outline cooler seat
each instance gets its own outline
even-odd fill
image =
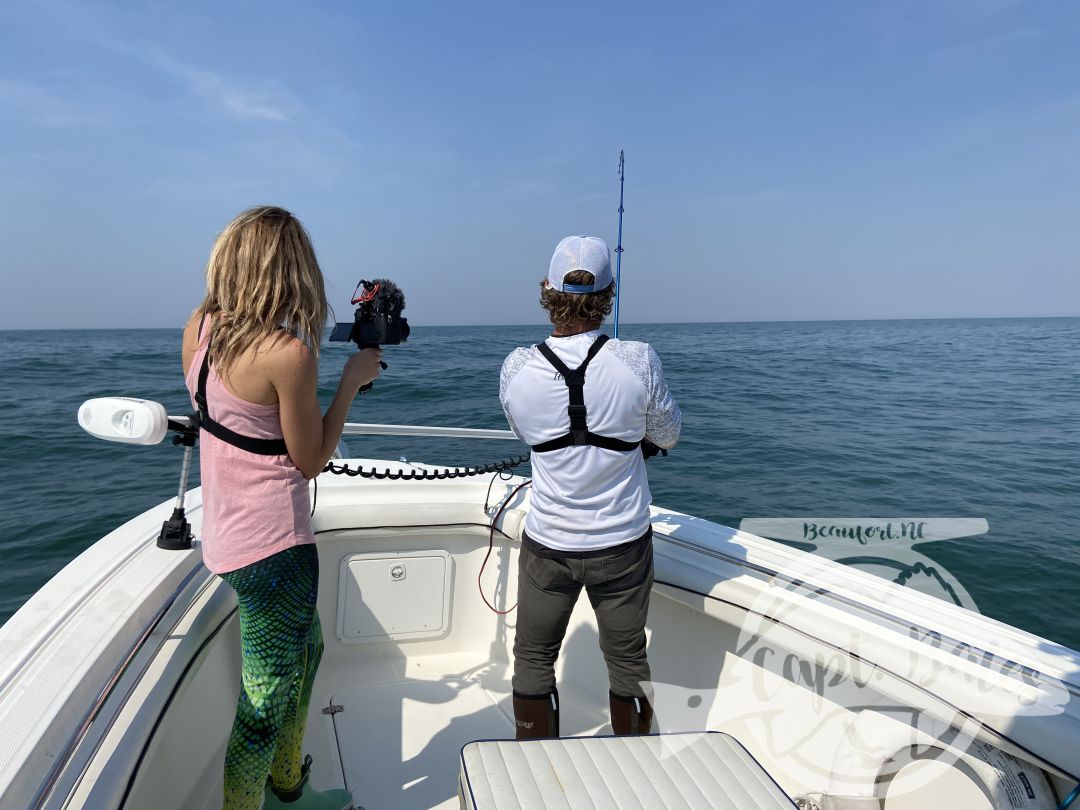
[[[795,804],[737,740],[721,732],[690,732],[639,736],[579,737],[523,741],[493,740],[470,742],[462,748],[459,782],[461,805],[464,810],[791,810]]]

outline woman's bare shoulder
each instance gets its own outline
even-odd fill
[[[183,332],[183,339],[185,347],[197,348],[199,336],[199,329],[201,322],[201,315],[197,312],[192,314],[185,326]]]
[[[281,333],[264,339],[259,352],[261,363],[273,377],[290,376],[298,375],[317,367],[317,359],[313,350],[301,340],[291,335]]]
[[[197,351],[199,343],[199,327],[202,319],[197,311],[191,317],[185,326],[183,331],[182,342],[182,362],[184,373],[186,374],[190,366],[192,359]]]

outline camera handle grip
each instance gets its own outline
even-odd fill
[[[369,382],[358,389],[358,394],[365,394],[372,389],[374,384],[373,382]],[[384,370],[388,369],[388,364],[384,361],[380,361],[380,367]]]

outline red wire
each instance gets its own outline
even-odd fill
[[[356,290],[354,290],[354,296],[351,302],[352,304],[363,303],[370,301],[374,298],[381,286],[381,283],[374,283],[370,290],[365,289],[365,293],[357,298],[356,295]],[[359,289],[360,285],[358,285],[357,290]]]
[[[479,572],[477,582],[481,597],[487,607],[498,615],[505,615],[516,609],[517,603],[507,610],[499,610],[489,601],[484,593],[482,583],[482,575],[493,550],[494,536],[498,519],[517,493],[532,482],[526,481],[514,489],[499,508],[492,520],[489,535],[489,546]]]

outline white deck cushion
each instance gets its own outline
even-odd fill
[[[742,745],[727,734],[716,732],[684,733],[618,737],[584,737],[526,741],[500,740],[470,742],[462,748],[460,785],[463,807],[472,810],[769,810],[791,810],[795,805]]]

